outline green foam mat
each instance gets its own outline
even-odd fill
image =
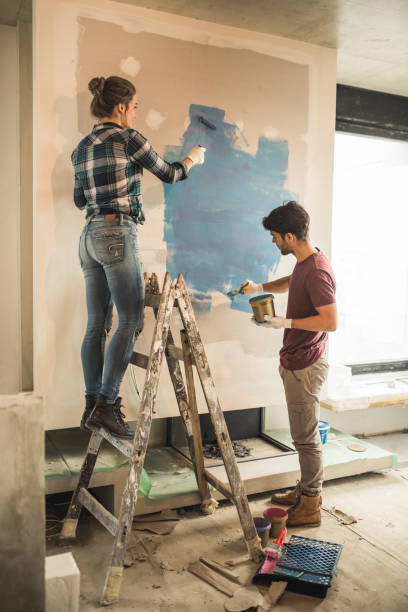
[[[325,466],[329,466],[343,463],[347,463],[356,459],[375,459],[387,457],[391,457],[393,466],[397,460],[397,456],[373,444],[336,429],[331,428],[329,433],[334,433],[337,437],[333,440],[329,440],[323,446],[323,460]],[[277,429],[275,430],[266,430],[265,434],[278,441],[295,450],[291,435],[288,429]],[[357,452],[347,448],[347,446],[353,443],[362,445],[367,449],[363,452]]]
[[[185,495],[198,492],[198,488],[194,471],[188,465],[181,455],[177,451],[170,447],[160,447],[156,448],[149,448],[146,453],[145,468],[149,476],[152,485],[148,497],[150,499],[161,499],[172,496]]]

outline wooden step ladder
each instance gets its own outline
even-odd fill
[[[163,290],[160,295],[156,275],[152,275],[146,285],[145,306],[153,307],[156,321],[149,357],[134,351],[130,363],[147,369],[133,443],[129,440],[120,440],[102,428],[92,433],[80,474],[59,538],[64,541],[75,538],[79,516],[83,505],[114,537],[112,553],[100,602],[104,605],[109,605],[119,600],[127,542],[130,534],[144,460],[147,448],[163,356],[165,354],[170,375],[181,415],[202,502],[201,509],[204,514],[212,514],[218,504],[211,496],[208,482],[236,506],[250,558],[260,562],[264,556],[250,511],[247,498],[213,380],[184,279],[180,274],[174,285],[168,272],[164,280]],[[88,487],[103,438],[129,458],[129,467],[118,518],[105,509],[88,491]],[[200,424],[194,385],[193,364],[197,369],[229,482],[229,486],[220,482],[205,469]],[[181,348],[175,346],[170,326],[173,307],[178,309],[184,327],[181,331]],[[184,362],[186,386],[181,372],[180,361]]]

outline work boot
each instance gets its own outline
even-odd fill
[[[271,496],[271,502],[283,505],[291,506],[296,504],[301,494],[301,486],[299,480],[296,485],[295,489],[289,491],[285,493],[276,493]]]
[[[94,409],[96,400],[95,397],[89,395],[85,395],[86,406],[85,407],[80,424],[80,427],[83,431],[88,432],[90,431],[86,424],[87,421],[93,409]]]
[[[102,427],[114,436],[123,439],[133,439],[134,433],[123,419],[125,415],[121,411],[121,399],[119,396],[114,404],[107,403],[103,395],[98,395],[96,402],[95,407],[85,425],[92,430],[97,430]]]
[[[316,526],[320,525],[321,521],[320,505],[321,501],[321,496],[311,497],[301,494],[299,500],[295,505],[288,509],[288,517],[286,525],[289,527],[312,526]]]

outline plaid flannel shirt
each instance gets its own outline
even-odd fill
[[[162,181],[172,183],[187,178],[187,165],[182,161],[168,163],[155,152],[146,138],[136,130],[124,128],[113,121],[95,125],[91,133],[82,140],[72,154],[71,158],[75,173],[74,202],[79,209],[86,209],[86,216],[101,213],[121,212],[133,216],[140,224],[145,220],[142,207],[141,178],[145,167]]]

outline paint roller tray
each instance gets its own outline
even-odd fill
[[[298,593],[324,598],[331,583],[343,547],[339,544],[292,535],[289,541],[286,545],[283,553],[279,560],[271,577],[272,581],[288,581],[287,590]]]

